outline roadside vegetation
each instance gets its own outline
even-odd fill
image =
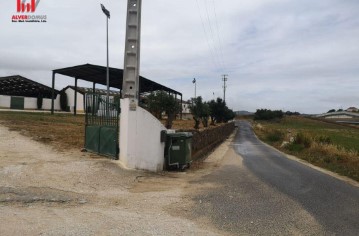
[[[13,131],[17,131],[24,135],[32,138],[37,141],[49,144],[58,149],[74,149],[72,148],[81,149],[84,145],[84,125],[85,119],[84,115],[79,115],[75,116],[68,114],[59,114],[51,115],[48,113],[12,112],[2,111],[0,114],[0,124],[5,126]]]
[[[260,139],[265,142],[288,154],[294,155],[311,163],[317,166],[322,167],[359,181],[359,129],[347,126],[324,122],[317,120],[310,119],[298,116],[283,116],[283,118],[279,118],[268,120],[255,119],[254,124],[254,128],[255,132]]]
[[[208,102],[204,102],[201,96],[192,99],[192,103],[189,108],[193,116],[194,122],[194,129],[198,129],[201,122],[206,129],[209,125],[209,119],[211,120],[210,125],[214,126],[217,124],[226,123],[231,120],[235,118],[235,114],[232,110],[228,108],[225,102],[221,98],[217,98],[217,100],[212,100]]]

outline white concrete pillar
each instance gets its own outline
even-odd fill
[[[163,170],[164,162],[164,151],[165,143],[161,143],[160,136],[161,138],[161,131],[166,129],[159,120],[146,110],[136,105],[137,101],[131,98],[125,98],[121,100],[120,134],[120,162],[126,167],[132,169],[138,169],[151,171],[155,172]],[[136,106],[134,110],[134,105]]]

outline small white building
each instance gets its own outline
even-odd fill
[[[359,118],[359,114],[357,113],[343,111],[341,112],[335,112],[322,114],[315,116],[319,118],[330,119],[355,119]]]
[[[38,109],[38,100],[42,98],[42,103],[41,110],[50,110],[51,106],[52,88],[21,76],[19,75],[13,75],[15,76],[0,77],[0,109],[32,110]],[[60,104],[58,95],[59,91],[54,90],[54,97],[55,95],[54,106],[55,110],[60,110]]]
[[[349,107],[349,108],[345,110],[348,112],[359,112],[359,109],[355,107]]]
[[[74,111],[75,107],[77,112],[85,112],[85,108],[86,104],[85,103],[85,99],[86,95],[94,94],[93,93],[93,88],[77,87],[77,98],[76,107],[75,104],[75,86],[68,86],[63,89],[62,89],[60,93],[65,92],[67,96],[68,106],[70,111]],[[111,100],[115,97],[120,97],[120,91],[109,90],[109,96]],[[107,90],[103,89],[95,89],[95,94],[100,95],[105,95],[107,94]]]
[[[182,104],[182,119],[190,120],[193,119],[193,116],[190,110],[190,106],[191,104],[192,103],[188,102],[183,101]]]

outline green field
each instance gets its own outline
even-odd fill
[[[279,121],[260,121],[256,122],[254,128],[257,135],[261,140],[268,143],[286,153],[294,155],[307,161],[313,164],[352,178],[359,181],[359,128],[347,126],[301,117],[286,117]],[[290,143],[283,145],[285,141]]]

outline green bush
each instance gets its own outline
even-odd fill
[[[283,118],[284,114],[283,111],[279,110],[271,111],[273,110],[263,109],[257,109],[256,114],[255,112],[254,120],[268,120],[279,119]]]
[[[268,141],[273,142],[277,142],[283,140],[284,136],[284,135],[281,131],[277,130],[271,130],[267,135],[266,137]]]
[[[43,95],[41,94],[39,94],[37,98],[37,109],[40,110],[42,109],[43,103]]]
[[[332,141],[330,137],[326,136],[320,136],[316,138],[316,141],[321,144],[332,144]]]
[[[300,132],[296,135],[294,143],[297,144],[302,145],[306,148],[310,148],[312,144],[312,139],[310,137],[303,133]]]
[[[298,152],[296,153],[303,151],[305,148],[303,144],[290,143],[290,144],[286,146],[286,150],[287,148],[288,150],[294,152]]]
[[[68,109],[68,102],[67,93],[66,95],[65,91],[61,91],[60,96],[60,106],[62,111],[67,111]]]

